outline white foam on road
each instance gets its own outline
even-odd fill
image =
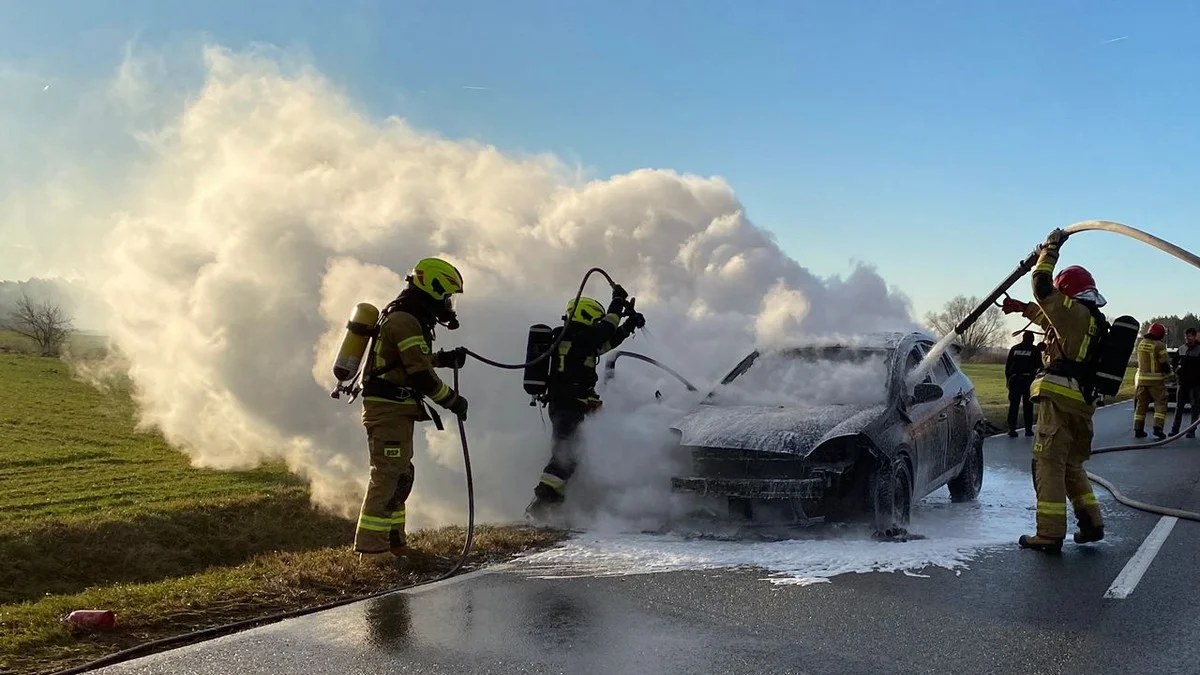
[[[988,467],[978,502],[958,504],[951,503],[946,489],[934,493],[914,507],[909,531],[927,538],[902,542],[879,542],[871,539],[867,531],[837,532],[827,526],[814,529],[809,538],[780,541],[721,541],[690,539],[680,535],[584,533],[573,538],[556,548],[522,557],[513,564],[516,571],[535,578],[618,576],[691,570],[754,569],[767,571],[766,580],[776,584],[803,585],[827,582],[833,577],[847,573],[900,572],[913,576],[927,568],[968,569],[970,562],[998,549],[1013,549],[1020,535],[1035,531],[1034,493],[1028,472]],[[1113,515],[1108,494],[1097,490],[1106,517]]]

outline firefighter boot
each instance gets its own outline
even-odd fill
[[[410,569],[418,568],[427,569],[452,566],[453,562],[448,558],[410,547],[405,544],[391,549],[395,564],[399,567]]]
[[[1163,427],[1159,426],[1155,426],[1153,432],[1154,436],[1159,439],[1165,439],[1166,435],[1164,432]]]
[[[554,527],[562,523],[561,505],[564,500],[560,497],[543,494],[538,494],[525,509],[525,519],[535,526],[548,527]]]
[[[388,568],[393,566],[394,562],[394,556],[389,552],[382,552],[378,553],[358,553],[358,564],[373,568]]]
[[[1073,536],[1075,543],[1079,544],[1083,544],[1095,542],[1103,540],[1104,536],[1104,527],[1085,526],[1081,524],[1078,531]]]
[[[1056,538],[1044,537],[1040,535],[1021,535],[1018,542],[1021,547],[1036,550],[1047,553],[1057,553],[1061,552],[1063,542],[1063,538]]]
[[[1078,530],[1074,533],[1073,538],[1076,544],[1082,544],[1095,542],[1103,540],[1104,536],[1104,529],[1103,524],[1097,526],[1089,515],[1085,512],[1081,512],[1077,517]]]

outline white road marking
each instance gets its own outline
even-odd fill
[[[1104,598],[1123,599],[1129,596],[1133,591],[1173,529],[1179,518],[1171,516],[1163,516],[1159,521],[1104,594]]]

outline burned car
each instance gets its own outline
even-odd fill
[[[933,350],[936,340],[926,333],[872,334],[850,344],[796,346],[749,353],[693,411],[674,425],[682,452],[690,456],[691,472],[672,478],[672,491],[692,494],[725,511],[717,516],[743,522],[802,523],[865,520],[879,533],[904,532],[912,504],[946,485],[954,502],[975,500],[982,486],[985,420],[972,383],[948,354],[941,354],[920,382],[910,382],[915,367]]]

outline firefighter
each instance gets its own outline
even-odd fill
[[[1018,542],[1021,547],[1048,552],[1060,552],[1067,531],[1067,498],[1071,501],[1078,525],[1074,538],[1076,544],[1103,540],[1104,523],[1083,464],[1090,457],[1096,395],[1079,383],[1084,371],[1082,364],[1097,332],[1098,320],[1104,320],[1099,308],[1106,304],[1090,273],[1082,267],[1070,266],[1054,275],[1060,247],[1068,235],[1058,228],[1046,237],[1032,275],[1032,284],[1035,301],[1027,303],[1008,298],[1002,303],[1005,314],[1019,312],[1044,329],[1046,350],[1043,356],[1044,367],[1031,384],[1031,398],[1037,407],[1037,431],[1033,446],[1032,468],[1036,494],[1036,535],[1021,535]]]
[[[1034,334],[1030,331],[1024,331],[1021,342],[1011,348],[1006,361],[1005,374],[1009,397],[1008,426],[1008,437],[1017,437],[1016,427],[1018,416],[1018,407],[1022,408],[1025,436],[1033,436],[1033,408],[1030,398],[1030,386],[1042,364],[1042,347],[1034,344]]]
[[[1197,329],[1190,326],[1185,332],[1185,344],[1178,349],[1178,364],[1174,373],[1178,379],[1178,386],[1176,394],[1176,411],[1171,436],[1180,433],[1184,407],[1190,404],[1191,412],[1191,423],[1195,423],[1200,417],[1200,343],[1197,339]],[[1195,438],[1195,429],[1187,433],[1187,438]]]
[[[439,378],[432,368],[462,368],[467,354],[463,349],[432,352],[435,325],[441,324],[452,330],[459,326],[453,305],[453,296],[463,291],[463,278],[454,266],[439,258],[420,259],[406,278],[406,288],[382,311],[378,332],[363,378],[363,423],[366,431],[370,458],[370,480],[361,508],[353,547],[361,561],[388,564],[401,557],[416,561],[430,557],[409,548],[405,532],[405,503],[413,487],[415,472],[412,462],[414,423],[436,419],[440,428],[440,419],[427,408],[426,398],[464,419],[468,401]]]
[[[635,330],[646,326],[643,315],[629,308],[627,291],[616,284],[607,311],[598,301],[585,297],[569,301],[565,310],[569,320],[556,354],[552,355],[547,390],[541,399],[547,404],[552,427],[552,444],[551,455],[534,490],[534,498],[526,510],[528,517],[536,521],[545,520],[564,500],[564,489],[577,467],[577,432],[585,417],[600,408],[602,403],[595,389],[598,378],[596,371],[600,356],[622,344]],[[621,324],[621,316],[629,317]]]
[[[1154,404],[1154,435],[1158,438],[1165,438],[1164,428],[1167,415],[1166,379],[1170,374],[1169,357],[1164,341],[1166,329],[1162,323],[1153,323],[1149,327],[1136,349],[1138,363],[1135,379],[1135,398],[1134,429],[1136,438],[1146,438],[1145,419],[1151,400]]]

